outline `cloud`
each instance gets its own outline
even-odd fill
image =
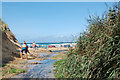
[[[30,37],[22,39],[19,41],[22,42],[25,40],[27,42],[31,42],[35,41],[39,43],[50,42],[69,42],[74,41],[73,36],[72,35],[68,36],[63,35],[57,36],[59,35],[55,36],[42,36],[35,38],[28,38]]]

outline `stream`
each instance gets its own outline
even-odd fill
[[[28,60],[25,65],[24,68],[25,69],[27,69],[27,72],[19,74],[11,78],[54,78],[54,74],[55,74],[53,70],[54,68],[54,64],[53,66],[54,62],[58,61],[56,60],[52,60],[52,57],[58,54],[59,53],[54,54],[42,53],[38,53],[40,54],[39,57],[44,58],[46,58],[42,61],[36,60]],[[32,63],[30,62],[36,62],[41,64],[26,64],[28,63]]]

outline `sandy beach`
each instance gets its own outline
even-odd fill
[[[36,48],[36,51],[35,52],[39,53],[40,51],[40,53],[43,52],[49,52],[51,49],[51,51],[62,50],[69,50],[69,48],[65,47],[60,47],[56,48],[47,48],[49,49],[41,48]],[[31,52],[35,51],[32,49],[34,48],[29,48],[30,52]]]

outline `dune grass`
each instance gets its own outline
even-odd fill
[[[67,53],[66,52],[67,56],[66,59],[62,60],[59,61],[55,63],[56,68],[55,71],[56,72],[55,77],[58,78],[84,78],[93,80],[100,79],[108,79],[112,78],[116,79],[120,79],[120,16],[117,14],[120,14],[120,12],[117,11],[119,10],[117,6],[117,5],[109,9],[108,13],[103,17],[97,16],[90,16],[90,20],[89,18],[88,21],[89,25],[88,32],[81,33],[78,39],[76,50],[71,51]]]

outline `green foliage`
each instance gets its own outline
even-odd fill
[[[54,63],[54,64],[56,67],[56,69],[54,71],[56,72],[55,77],[59,77],[57,78],[61,77],[59,78],[64,78],[64,74],[62,73],[65,71],[62,70],[64,66],[65,65],[61,65],[66,63],[64,62],[67,60],[62,59],[64,60],[60,60]]]
[[[0,17],[0,22],[1,24],[5,24],[5,21],[4,23]]]
[[[98,78],[104,79],[109,78],[120,78],[120,29],[119,14],[117,6],[116,6],[112,8],[114,9],[110,9],[107,15],[106,13],[103,18],[98,17],[94,16],[90,16],[90,19],[88,19],[89,27],[88,32],[82,33],[79,38],[77,43],[77,47],[76,49],[72,51],[67,53],[67,58],[61,62],[59,62],[56,66],[56,74],[58,78],[89,78],[93,79]]]
[[[64,59],[66,56],[66,54],[60,53],[60,54],[53,56],[52,59]]]
[[[11,68],[12,69],[8,72],[11,73],[22,73],[26,71],[23,69]]]
[[[55,65],[59,65],[58,64],[64,61],[64,59],[57,61],[53,64]]]
[[[5,74],[18,73],[16,74],[20,73],[23,73],[27,71],[23,69],[11,68],[11,66],[9,70],[4,70],[2,73],[3,77]]]

